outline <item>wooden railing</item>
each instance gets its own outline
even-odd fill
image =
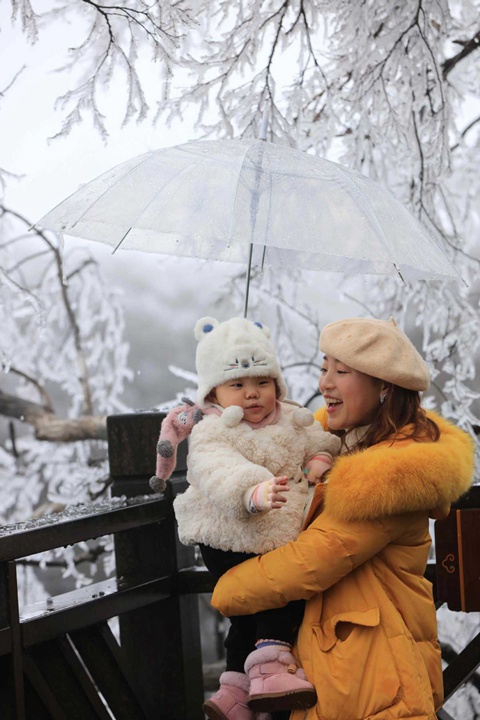
[[[176,556],[171,498],[152,499],[118,500],[111,509],[90,507],[82,516],[40,526],[35,522],[27,529],[9,530],[0,537],[0,717],[33,720],[48,718],[88,720],[96,718],[183,720],[204,718],[200,710],[203,697],[202,674],[198,613],[195,592],[211,590],[208,574],[198,570],[183,571]],[[19,611],[16,578],[16,561],[26,555],[104,535],[114,533],[122,574],[87,587],[51,598]],[[121,643],[117,641],[107,621],[119,617]]]
[[[177,540],[172,503],[173,495],[185,487],[184,471],[179,470],[164,497],[151,495],[148,483],[162,416],[158,414],[143,416],[122,416],[109,418],[110,449],[112,456],[113,499],[109,502],[4,528],[0,532],[0,719],[5,720],[97,720],[192,720],[202,720],[203,681],[197,592],[211,592],[212,583],[208,572],[195,568],[193,549],[181,546]],[[16,563],[27,555],[112,534],[115,541],[116,577],[19,609]],[[131,472],[131,464],[144,447],[149,447],[145,458]],[[108,621],[118,617],[119,638],[114,635]],[[137,445],[132,445],[136,435],[130,428],[131,421],[141,436]],[[123,442],[123,428],[129,436]],[[147,426],[152,445],[145,434]]]
[[[434,592],[437,608],[446,603],[450,610],[466,612],[480,611],[480,486],[476,485],[454,505],[448,517],[444,520],[435,522],[435,538],[436,558],[434,579]],[[480,629],[475,636],[455,658],[448,658],[449,663],[443,672],[445,701],[452,697],[456,691],[470,679],[474,678],[476,686],[480,688],[480,678],[473,676],[480,663]],[[444,709],[438,713],[439,720],[449,720],[450,716]]]
[[[181,546],[177,537],[172,504],[174,496],[185,488],[185,448],[180,447],[177,468],[164,496],[151,495],[148,482],[155,468],[155,448],[163,415],[156,412],[113,416],[108,419],[109,455],[113,497],[110,503],[75,509],[70,512],[0,530],[0,718],[26,720],[128,720],[204,720],[201,707],[204,696],[198,603],[198,594],[211,592],[213,584],[208,572],[195,566],[194,549]],[[21,609],[18,602],[16,563],[31,554],[107,535],[114,534],[117,576]],[[454,602],[458,595],[451,570],[455,564],[457,576],[468,552],[455,545],[461,533],[450,533],[452,546],[446,550],[457,558],[449,564],[439,557],[438,586],[435,565],[430,563],[426,574],[434,585],[438,604]],[[447,667],[444,674],[446,697],[450,697],[475,671],[480,662],[480,634]],[[480,507],[480,488],[474,488],[458,507],[464,513]],[[457,516],[456,525],[476,527],[471,516]],[[118,617],[119,637],[112,632],[110,620]],[[448,720],[448,714],[442,709],[438,719]],[[446,526],[436,525],[443,539]],[[441,574],[448,573],[448,584]]]

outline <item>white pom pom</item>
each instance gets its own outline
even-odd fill
[[[233,405],[223,410],[222,416],[222,420],[227,427],[234,427],[239,424],[242,419],[244,414],[243,409],[239,406]]]
[[[314,416],[312,412],[306,408],[296,408],[293,413],[292,417],[294,424],[300,427],[307,427],[313,424],[314,420]]]

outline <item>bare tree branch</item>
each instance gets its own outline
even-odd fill
[[[480,47],[480,29],[471,39],[466,41],[460,40],[454,41],[462,46],[462,50],[455,55],[445,60],[442,65],[442,74],[444,79],[446,79],[448,75],[461,60],[462,60]]]
[[[20,398],[0,391],[0,415],[11,417],[33,426],[36,439],[45,441],[66,443],[87,440],[106,440],[106,416],[87,416],[76,419],[63,419],[56,416],[49,407]]]
[[[48,412],[53,413],[53,406],[50,398],[44,387],[34,378],[27,374],[12,366],[8,369],[10,373],[17,375],[33,385],[37,390],[43,402],[43,406]]]

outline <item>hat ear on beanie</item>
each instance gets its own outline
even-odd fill
[[[194,328],[194,335],[198,342],[200,341],[204,335],[210,332],[219,325],[219,321],[214,318],[209,316],[205,316],[197,321]],[[271,335],[270,330],[268,327],[257,321],[253,321],[253,324],[261,330],[268,339]]]
[[[194,330],[194,335],[197,341],[200,341],[204,335],[210,332],[219,325],[219,321],[217,319],[207,316],[198,320],[195,325]]]
[[[259,328],[260,328],[267,338],[270,338],[271,335],[270,330],[268,327],[257,321],[254,321],[253,324]]]

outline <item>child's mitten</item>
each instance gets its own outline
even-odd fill
[[[176,464],[178,444],[189,435],[194,425],[198,423],[203,416],[202,410],[189,398],[181,397],[184,404],[171,409],[162,422],[160,435],[157,445],[156,475],[151,478],[149,482],[150,487],[156,492],[164,492],[167,481],[175,468]]]
[[[287,500],[284,493],[289,492],[288,480],[288,476],[278,476],[262,482],[248,489],[244,494],[244,506],[250,514],[267,511],[280,508]]]

